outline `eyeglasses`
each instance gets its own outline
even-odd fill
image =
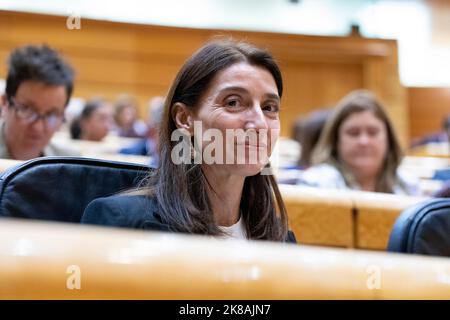
[[[31,108],[22,104],[17,103],[13,98],[8,99],[10,107],[14,108],[17,117],[24,121],[28,124],[31,124],[41,119],[43,119],[46,126],[50,129],[54,129],[60,125],[61,125],[64,120],[64,114],[59,113],[55,112],[51,112],[46,114],[42,114],[35,111]]]

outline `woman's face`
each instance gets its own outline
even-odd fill
[[[137,116],[137,112],[134,106],[132,105],[128,105],[122,109],[120,114],[119,117],[120,124],[125,127],[129,127],[133,125],[134,121],[135,121]]]
[[[341,125],[338,132],[338,153],[340,158],[344,163],[348,167],[358,176],[377,175],[381,172],[386,156],[388,150],[387,133],[386,125],[370,111],[363,111],[353,113],[344,120]]]
[[[109,104],[103,104],[94,111],[89,118],[85,120],[82,130],[85,132],[86,138],[93,141],[101,141],[108,133],[111,127],[112,123],[112,117],[111,108]]]
[[[203,162],[229,173],[241,176],[250,176],[259,173],[266,164],[279,135],[280,125],[279,117],[280,99],[275,81],[270,72],[263,68],[243,62],[234,64],[216,74],[206,91],[201,97],[200,102],[194,117],[194,121],[201,121],[202,135],[194,131],[197,141],[202,140]],[[216,140],[208,137],[208,130],[214,137],[220,134],[223,139]],[[212,143],[217,147],[213,151]]]

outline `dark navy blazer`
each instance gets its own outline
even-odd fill
[[[81,223],[109,226],[143,229],[147,229],[161,231],[171,231],[170,227],[162,221],[159,211],[159,206],[155,198],[142,195],[121,195],[95,199],[87,206],[81,219]],[[296,243],[295,234],[289,230],[286,242]]]

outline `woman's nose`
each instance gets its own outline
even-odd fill
[[[359,143],[365,145],[369,143],[370,141],[370,139],[368,135],[364,133],[359,136]]]
[[[261,108],[259,104],[255,104],[251,109],[250,107],[246,115],[246,119],[245,129],[255,129],[253,130],[267,129],[268,127],[265,115]]]

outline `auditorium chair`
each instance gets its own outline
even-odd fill
[[[130,163],[74,157],[44,157],[31,160],[10,169],[3,173],[0,178],[0,217],[8,217],[78,223],[87,204],[96,198],[112,195],[137,186],[151,169],[147,166]]]
[[[450,257],[450,199],[444,198],[437,198],[423,202],[405,210],[396,221],[390,236],[388,247],[388,251],[393,252],[397,252]]]

